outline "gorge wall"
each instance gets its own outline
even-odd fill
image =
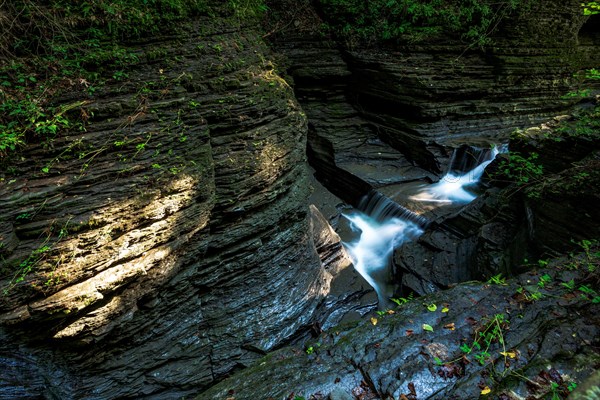
[[[477,144],[506,141],[510,132],[519,127],[535,125],[566,110],[573,102],[560,98],[578,82],[572,76],[577,69],[597,67],[598,57],[591,49],[598,45],[598,17],[583,16],[579,2],[553,2],[535,3],[525,12],[507,17],[492,35],[493,45],[480,49],[467,42],[440,36],[414,44],[381,46],[349,44],[323,37],[320,27],[328,18],[309,2],[301,2],[295,7],[290,4],[280,11],[282,19],[288,23],[273,35],[275,48],[287,57],[288,73],[292,76],[296,93],[316,133],[332,143],[335,150],[335,161],[344,168],[379,186],[395,182],[393,176],[402,175],[404,180],[429,177],[428,172],[439,173],[447,162],[451,149],[465,143]],[[407,164],[397,160],[406,158],[411,162]],[[375,170],[379,170],[376,178],[371,176]]]
[[[308,212],[309,183],[305,152],[307,120],[288,86],[275,72],[271,54],[254,26],[241,26],[239,21],[213,15],[190,21],[184,32],[169,36],[153,36],[127,45],[127,50],[139,60],[127,68],[128,79],[110,80],[91,96],[86,93],[85,82],[70,82],[73,86],[52,100],[55,105],[69,105],[70,114],[85,116],[85,130],[66,130],[49,143],[28,144],[17,156],[4,160],[0,189],[2,284],[3,292],[0,309],[1,398],[173,398],[195,392],[291,338],[306,333],[317,316],[324,323],[335,309],[331,324],[363,304],[361,298],[372,290],[349,269],[346,280],[356,288],[328,296],[333,275],[349,264],[338,245],[319,227],[319,211]],[[322,264],[316,247],[327,260]]]
[[[598,35],[595,26],[577,13],[580,3],[552,1],[552,5],[513,22],[498,32],[498,45],[484,52],[465,49],[465,43],[432,43],[388,49],[351,48],[316,34],[322,18],[309,2],[283,2],[285,27],[272,37],[276,55],[264,44],[262,29],[216,13],[189,22],[182,33],[152,36],[125,45],[138,59],[127,69],[128,79],[114,79],[91,94],[84,81],[72,80],[52,104],[65,106],[65,113],[85,120],[84,130],[67,129],[50,142],[28,144],[17,156],[4,160],[0,180],[0,253],[3,296],[0,303],[0,359],[5,367],[0,378],[0,398],[172,398],[198,393],[291,340],[335,325],[348,314],[373,310],[376,300],[364,281],[353,272],[338,240],[317,208],[309,207],[310,174],[305,155],[308,136],[313,157],[341,169],[388,194],[396,183],[417,180],[436,180],[457,143],[502,140],[515,127],[537,123],[569,106],[557,96],[570,89],[573,69],[594,64]],[[334,178],[328,180],[342,193],[347,189]],[[441,288],[459,278],[435,281]],[[483,211],[493,213],[494,204]]]
[[[446,36],[403,45],[377,46],[333,40],[323,36],[320,26],[329,19],[313,2],[303,2],[296,8],[289,5],[280,11],[283,19],[290,22],[273,39],[275,48],[285,56],[297,97],[309,119],[309,161],[327,187],[347,202],[356,205],[358,196],[347,186],[354,176],[354,189],[363,181],[415,211],[424,213],[437,223],[416,242],[404,245],[395,258],[400,285],[423,294],[459,282],[514,271],[512,267],[530,255],[529,250],[536,246],[538,255],[551,248],[536,244],[529,232],[528,211],[517,198],[499,198],[494,194],[485,196],[466,208],[447,211],[431,211],[400,196],[403,184],[414,181],[433,182],[438,181],[447,169],[453,150],[464,144],[486,147],[493,143],[508,143],[511,132],[552,120],[556,116],[566,113],[579,99],[565,94],[596,84],[583,81],[577,70],[599,66],[600,60],[592,49],[599,45],[599,15],[584,16],[579,1],[531,3],[531,8],[505,19],[492,34],[493,45],[482,49]],[[596,145],[583,145],[581,154],[565,154],[571,163],[593,153]],[[527,147],[514,148],[527,154],[536,150],[534,145]],[[557,241],[570,241],[563,229]],[[568,141],[557,144],[559,148],[571,147]]]

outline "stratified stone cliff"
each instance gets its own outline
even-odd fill
[[[272,35],[275,46],[287,58],[288,72],[293,78],[298,99],[306,112],[315,134],[332,143],[337,165],[379,187],[419,179],[437,179],[430,174],[443,172],[453,148],[465,143],[480,144],[507,142],[509,133],[515,129],[535,125],[565,111],[573,102],[560,98],[577,83],[573,73],[582,68],[595,68],[600,61],[594,49],[600,44],[600,17],[583,15],[581,1],[531,2],[530,8],[504,19],[491,35],[492,45],[482,48],[450,36],[438,36],[415,43],[376,45],[369,43],[347,43],[342,39],[323,36],[320,25],[328,22],[328,14],[322,14],[315,2],[301,2],[294,6],[290,4],[280,12],[286,23]]]
[[[280,10],[281,16],[289,21],[273,39],[274,45],[285,57],[297,97],[309,119],[309,161],[324,184],[347,202],[357,204],[355,192],[346,188],[354,178],[354,190],[363,180],[398,202],[404,201],[402,184],[414,181],[428,183],[439,180],[447,169],[453,150],[464,144],[486,147],[493,143],[508,143],[511,131],[552,121],[555,116],[566,113],[580,98],[566,95],[586,87],[591,82],[582,83],[579,69],[600,66],[597,49],[600,44],[600,15],[585,16],[579,1],[530,2],[530,7],[503,20],[491,35],[492,45],[480,48],[450,35],[425,39],[417,43],[349,43],[339,38],[324,36],[318,27],[329,19],[316,2],[305,2]],[[530,255],[528,247],[547,247],[534,253],[538,255],[548,250],[551,236],[557,249],[556,242],[569,242],[565,221],[572,227],[588,227],[590,218],[574,208],[576,195],[570,195],[569,209],[558,223],[548,217],[562,200],[551,202],[542,197],[535,206],[546,215],[535,216],[515,197],[500,198],[490,193],[461,209],[437,210],[426,215],[437,222],[416,242],[408,243],[396,253],[397,277],[404,285],[419,293],[434,291],[465,280],[479,279],[499,273],[515,272],[514,266]],[[595,141],[579,146],[572,155],[572,141],[556,141],[554,148],[530,146],[513,150],[550,154],[541,158],[566,158],[562,168],[591,154],[596,148]],[[528,218],[553,222],[537,229],[535,238],[528,231]],[[414,202],[406,205],[420,212],[429,212]],[[582,240],[584,233],[578,232],[572,239]]]
[[[85,80],[76,80],[53,103],[84,122],[80,129],[65,130],[51,141],[30,144],[2,165],[0,180],[0,278],[3,291],[0,307],[0,398],[112,399],[117,398],[176,398],[198,393],[290,340],[334,326],[348,310],[363,313],[374,306],[364,282],[348,268],[348,260],[322,214],[308,203],[310,184],[305,152],[307,146],[320,165],[340,168],[348,174],[330,176],[336,194],[348,189],[354,175],[367,185],[349,190],[355,201],[364,189],[414,180],[437,180],[453,146],[462,141],[503,140],[511,129],[539,122],[570,104],[556,98],[570,88],[572,71],[597,56],[598,28],[576,12],[579,2],[555,2],[498,30],[498,46],[482,52],[462,43],[439,42],[388,49],[354,48],[315,34],[321,18],[308,2],[293,2],[275,47],[284,54],[296,94],[278,74],[279,59],[263,43],[263,32],[217,14],[190,21],[187,33],[149,37],[126,46],[139,60],[127,68],[128,77],[110,80],[94,92]],[[382,395],[408,393],[405,386],[388,380],[389,361],[401,375],[400,359],[386,359],[384,342],[394,349],[407,343],[409,361],[421,354],[422,323],[402,322],[412,335],[398,329],[400,317],[392,317],[377,332],[363,324],[356,343],[331,345],[330,385],[340,373],[349,392],[369,376],[380,380],[370,387]],[[523,301],[510,298],[521,282],[488,295],[477,284],[457,288],[455,351],[461,338],[474,334],[466,322],[471,292],[480,303],[479,322],[490,321],[489,307],[509,305],[516,314]],[[311,381],[319,371],[310,371],[313,362],[302,356],[295,361],[299,368],[246,377],[255,386],[267,377],[294,380],[302,370]],[[536,333],[522,320],[512,325],[526,334],[509,338],[523,352]],[[582,338],[571,347],[586,354],[598,330],[578,326]],[[440,312],[419,319],[445,333]],[[472,276],[461,274],[432,281],[442,287]],[[561,331],[583,320],[571,313],[557,329]],[[528,309],[527,319],[551,304],[550,298]],[[442,377],[434,379],[445,395],[454,388]],[[551,211],[537,203],[539,225]],[[227,381],[210,392],[226,395],[231,388]],[[262,392],[249,389],[247,398],[269,393],[267,384]],[[494,213],[495,202],[482,209],[486,218]],[[430,300],[450,303],[451,292]],[[539,348],[553,356],[558,354],[547,343]],[[353,362],[344,359],[346,348],[353,348]],[[422,317],[423,309],[416,303],[411,314]],[[422,374],[430,362],[420,364],[414,374]],[[551,323],[551,313],[535,323]],[[445,241],[453,256],[460,252]],[[582,304],[573,302],[571,309],[577,312]],[[557,330],[543,328],[550,338]],[[310,385],[299,377],[295,385]],[[324,335],[335,342],[335,332]]]
[[[317,307],[325,300],[333,274],[348,266],[338,244],[312,229],[319,220],[318,212],[308,213],[308,169],[305,161],[306,119],[286,82],[277,75],[271,54],[255,30],[214,16],[191,22],[188,33],[164,37],[149,37],[126,48],[140,60],[127,70],[128,79],[110,82],[90,97],[72,92],[52,101],[69,106],[70,112],[85,117],[85,131],[65,131],[49,144],[29,145],[3,169],[0,184],[0,228],[3,294],[0,305],[0,398],[173,398],[195,392],[308,328],[317,311],[322,322],[328,318],[327,309]],[[344,300],[355,293],[345,308],[369,291],[353,273],[349,274],[357,289],[339,294]],[[324,270],[315,246],[330,246],[320,252],[336,270]],[[337,304],[337,296],[326,298],[329,306]]]
[[[339,326],[307,344],[313,351],[292,347],[282,348],[263,358],[253,366],[221,382],[195,398],[201,400],[234,398],[238,400],[294,398],[343,400],[362,399],[408,399],[453,400],[487,398],[496,400],[566,398],[575,385],[582,385],[598,366],[599,305],[566,292],[561,284],[582,278],[581,271],[569,271],[560,267],[561,260],[556,260],[550,269],[521,275],[499,286],[469,281],[449,290],[428,295],[368,321]],[[544,294],[536,301],[527,298],[532,286],[536,288],[543,275],[553,282],[540,289]],[[597,377],[591,376],[585,386],[597,391],[599,384]]]

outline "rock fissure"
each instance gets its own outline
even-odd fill
[[[556,2],[506,23],[486,53],[449,40],[378,48],[350,48],[313,30],[328,17],[314,8],[316,2],[280,3],[296,19],[271,31],[273,54],[256,25],[233,24],[222,14],[193,16],[187,29],[126,43],[133,62],[98,88],[74,82],[51,103],[73,105],[67,112],[83,120],[81,132],[68,128],[46,143],[28,143],[0,174],[0,279],[6,292],[0,303],[0,360],[9,367],[1,373],[0,396],[16,398],[151,398],[182,397],[254,399],[294,394],[345,399],[356,397],[478,398],[489,376],[500,377],[494,389],[498,395],[530,396],[530,387],[503,374],[510,366],[549,394],[550,381],[541,374],[552,366],[566,376],[551,380],[566,391],[567,373],[583,380],[598,363],[596,303],[587,295],[584,306],[558,290],[560,285],[539,286],[539,277],[554,272],[525,273],[522,257],[566,247],[565,228],[580,242],[597,234],[596,194],[577,175],[595,168],[592,145],[581,138],[559,143],[540,137],[511,143],[524,153],[543,149],[541,157],[555,179],[552,185],[533,182],[513,193],[495,187],[463,209],[427,212],[432,222],[418,241],[405,244],[394,254],[395,283],[425,296],[422,301],[440,306],[433,313],[417,301],[372,320],[338,325],[373,312],[378,299],[354,268],[334,229],[343,202],[357,206],[373,188],[392,198],[403,183],[439,181],[455,149],[466,142],[475,145],[506,141],[509,131],[541,122],[573,105],[560,97],[573,85],[572,70],[597,64],[595,20],[578,15],[579,4]],[[483,363],[460,349],[501,314],[504,345],[519,356],[500,356],[500,340],[493,339]],[[460,282],[488,278],[499,273],[518,276],[502,285]],[[303,348],[281,347],[309,340],[320,341],[310,356]],[[287,82],[278,75],[278,61],[287,62]],[[579,199],[587,224],[571,212]],[[597,187],[597,174],[586,172],[590,187]],[[587,285],[582,268],[571,275]],[[307,159],[321,183],[311,179]],[[469,362],[451,361],[455,355],[469,357]],[[582,166],[570,164],[589,156]],[[543,201],[528,193],[544,193]],[[548,295],[537,300],[536,290]]]

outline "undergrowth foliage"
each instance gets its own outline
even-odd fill
[[[65,107],[52,107],[51,98],[63,91],[79,91],[85,96],[92,96],[97,88],[110,79],[122,78],[125,74],[122,70],[139,61],[138,56],[127,49],[123,42],[170,29],[174,23],[207,10],[206,0],[100,0],[81,2],[61,0],[18,0],[0,3],[0,30],[3,34],[0,40],[0,160],[26,143],[52,140],[61,130],[74,127],[83,128],[83,122],[80,117],[70,121]]]
[[[453,35],[459,37],[471,46],[483,46],[491,43],[490,37],[501,21],[515,12],[526,8],[531,0],[513,0],[494,2],[489,1],[457,0],[448,1],[438,0],[379,0],[367,2],[359,0],[318,0],[328,21],[326,28],[338,35],[345,37],[351,41],[372,41],[404,39],[411,41],[417,41],[425,37],[440,35]]]
[[[2,3],[2,16],[0,20],[0,27],[4,34],[0,48],[4,54],[38,54],[49,51],[48,45],[63,41],[70,45],[72,40],[77,38],[73,30],[84,29],[84,40],[101,36],[105,39],[127,39],[160,32],[170,29],[170,23],[208,10],[207,0],[97,0],[81,2],[62,0],[17,0]]]
[[[206,0],[98,0],[84,1],[52,0],[16,0],[0,2],[0,112],[0,161],[27,143],[50,141],[64,129],[84,129],[87,116],[85,111],[67,113],[64,109],[52,107],[52,98],[64,91],[79,92],[82,98],[90,97],[109,80],[127,80],[127,69],[139,62],[140,55],[128,49],[127,43],[153,35],[168,34],[185,29],[194,16],[211,16],[217,14],[231,17],[240,27],[242,21],[255,20],[267,10],[263,0],[230,0],[226,1]]]

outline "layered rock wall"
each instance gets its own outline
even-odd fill
[[[296,93],[318,135],[329,139],[336,148],[336,163],[377,185],[426,177],[426,173],[409,167],[403,157],[437,174],[444,169],[450,154],[448,150],[464,143],[479,144],[506,142],[509,133],[518,127],[535,125],[561,112],[571,105],[560,98],[577,84],[572,74],[579,69],[596,67],[600,61],[590,49],[598,45],[596,17],[584,16],[579,1],[534,2],[518,14],[506,18],[491,36],[492,44],[484,49],[449,37],[437,37],[417,43],[374,47],[349,46],[340,41],[325,40],[316,27],[328,17],[304,4],[303,14],[285,14],[291,21],[275,41],[276,47],[289,58],[289,73],[294,77]]]
[[[308,328],[328,292],[332,274],[323,269],[316,248],[308,206],[308,170],[305,162],[306,120],[289,87],[275,72],[271,54],[254,28],[214,16],[191,22],[184,33],[166,37],[150,37],[127,47],[140,61],[128,69],[128,79],[109,82],[90,97],[73,88],[54,100],[56,105],[71,104],[71,114],[85,116],[85,131],[65,131],[50,143],[29,145],[6,165],[0,185],[2,284],[4,291],[0,307],[0,356],[3,365],[0,398],[175,398],[200,389]],[[335,261],[339,247],[328,250],[327,256]],[[324,321],[330,314],[322,307],[318,313]]]

